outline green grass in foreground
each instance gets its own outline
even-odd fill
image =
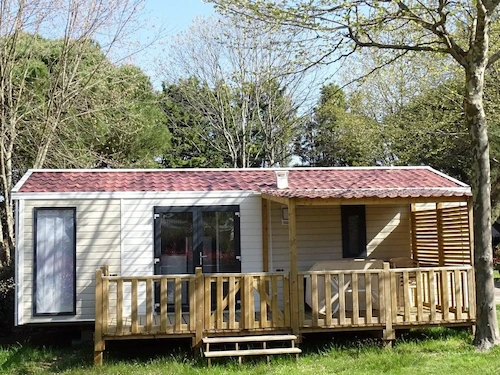
[[[51,374],[55,373],[72,374],[212,374],[315,374],[467,374],[478,371],[483,375],[500,373],[500,346],[487,353],[477,352],[473,345],[471,335],[465,331],[440,328],[413,331],[400,337],[392,350],[381,348],[379,342],[373,339],[341,338],[332,340],[321,336],[307,336],[302,348],[304,352],[297,363],[293,357],[272,357],[271,365],[267,365],[264,358],[245,359],[244,364],[240,367],[235,360],[214,360],[213,368],[207,369],[205,360],[196,358],[188,347],[179,348],[170,341],[159,341],[143,343],[131,341],[111,345],[105,356],[105,364],[101,367],[92,367],[92,349],[90,345],[77,348],[63,348],[37,347],[30,345],[16,345],[0,348],[0,374]]]

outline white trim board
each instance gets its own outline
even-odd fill
[[[24,310],[24,281],[23,283],[24,275],[24,228],[25,208],[25,204],[23,200],[16,201],[16,231],[15,261],[16,263],[15,272],[15,288],[16,293],[15,308],[15,318],[14,320],[15,326],[22,325],[24,320],[23,314]]]
[[[222,191],[171,191],[149,192],[140,191],[140,192],[127,191],[119,192],[62,192],[16,193],[11,194],[13,199],[45,200],[50,199],[165,199],[188,198],[242,198],[254,195],[260,196],[261,193],[253,191],[236,191],[238,190]]]
[[[459,180],[452,177],[448,175],[429,166],[428,169],[435,173],[436,174],[453,182],[463,187],[468,187],[470,191],[470,186]]]
[[[249,171],[280,171],[303,170],[371,170],[375,169],[380,170],[388,169],[391,170],[404,169],[408,170],[417,169],[424,169],[435,170],[428,166],[354,166],[350,167],[294,167],[272,168],[259,168],[255,167],[251,168],[168,168],[160,169],[156,168],[148,169],[29,169],[27,173],[40,172],[73,172],[77,173],[88,172],[110,173],[131,172],[212,172],[216,171],[220,172],[231,171],[240,171],[244,172]]]
[[[32,174],[35,170],[28,170],[23,176],[16,184],[12,190],[11,189],[11,194],[18,192],[18,191],[21,187]]]

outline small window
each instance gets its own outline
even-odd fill
[[[34,268],[34,315],[74,315],[76,311],[76,290],[75,275],[76,241],[75,208],[37,208],[34,212],[34,255],[35,259]]]
[[[341,206],[342,224],[342,233],[343,255],[344,258],[353,258],[366,256],[366,230],[365,209],[365,205],[359,205],[357,206]]]

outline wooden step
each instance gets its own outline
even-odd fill
[[[254,355],[265,355],[288,354],[299,354],[302,352],[300,348],[294,347],[287,348],[281,348],[259,349],[230,350],[219,351],[207,352],[204,353],[205,357],[209,358],[220,357],[234,357]]]
[[[230,343],[234,343],[239,342],[239,343],[248,342],[253,342],[276,341],[286,341],[297,340],[297,335],[255,335],[253,336],[227,337],[206,337],[202,339],[203,343],[208,344]]]
[[[204,356],[207,358],[209,367],[211,364],[211,358],[232,357],[238,357],[240,365],[243,356],[260,355],[265,355],[269,364],[269,356],[283,354],[295,354],[298,361],[298,355],[302,352],[300,348],[295,347],[296,335],[263,335],[228,337],[206,337],[201,340],[205,346]],[[262,348],[248,348],[242,349],[239,344],[258,344],[262,343]],[[267,347],[270,342],[278,343],[282,342],[283,347]],[[234,349],[228,349],[224,348],[220,349],[221,346],[227,344],[234,344]],[[218,346],[217,350],[211,351],[211,344]]]

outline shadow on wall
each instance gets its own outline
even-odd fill
[[[411,238],[409,223],[409,208],[405,206],[367,206],[366,210],[367,232],[367,252],[369,258],[387,260],[394,257],[411,257],[410,237]]]

